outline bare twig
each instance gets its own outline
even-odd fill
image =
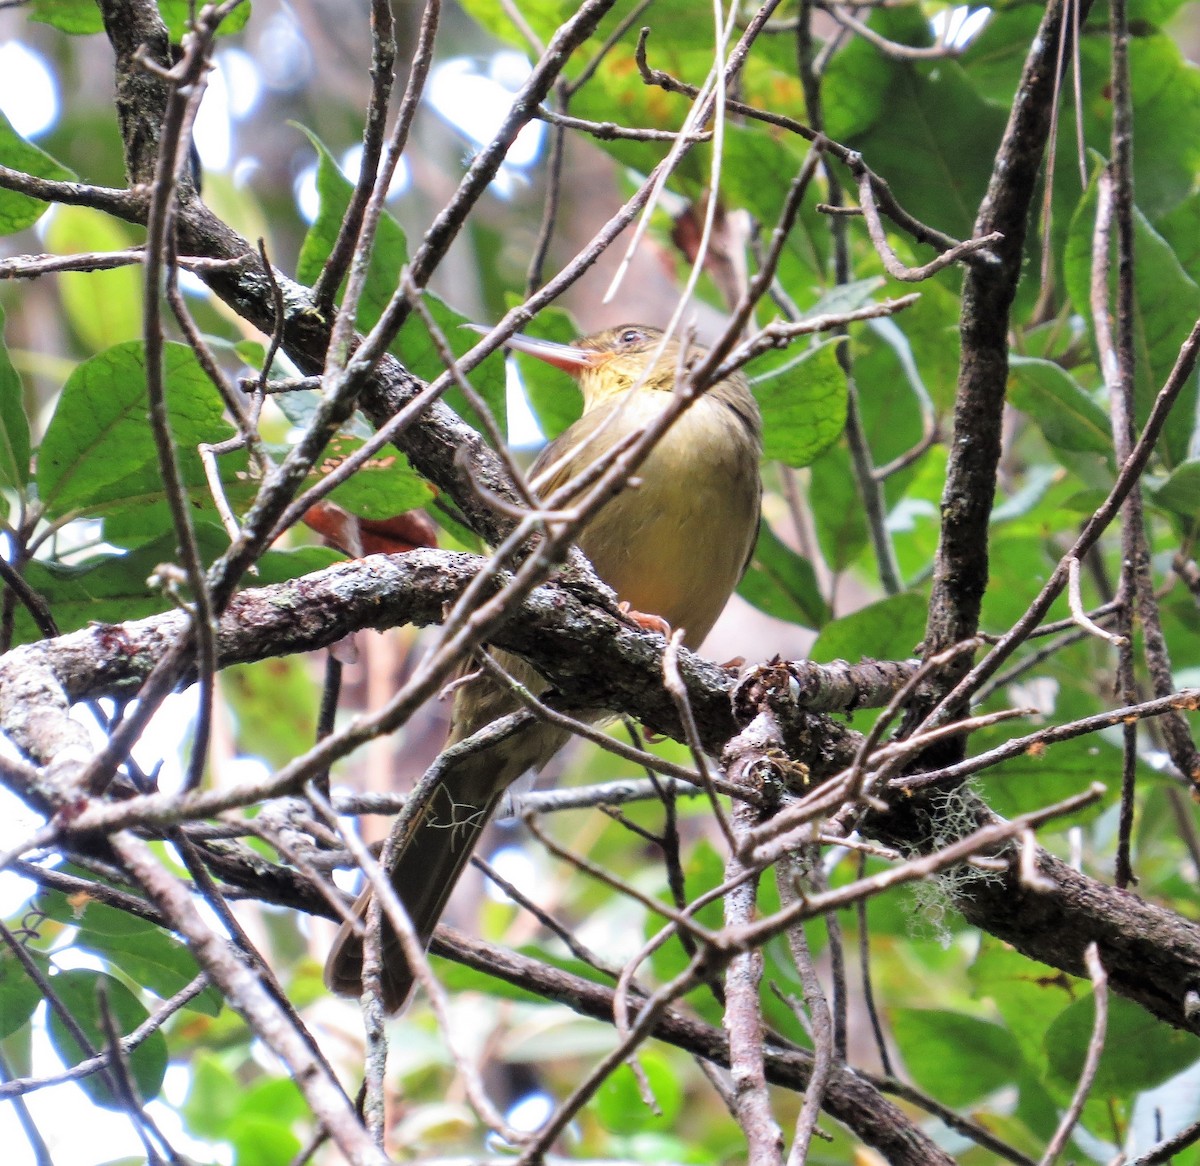
[[[1065,1147],[1072,1131],[1079,1118],[1095,1078],[1106,1036],[1108,1009],[1107,975],[1101,962],[1097,946],[1093,941],[1085,950],[1085,960],[1092,983],[1095,1014],[1093,1028],[1078,1082],[1070,1104],[1063,1116],[1040,1161],[1039,1166],[1051,1166]]]

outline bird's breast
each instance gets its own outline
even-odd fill
[[[672,426],[635,474],[638,481],[606,504],[584,530],[578,541],[602,578],[637,611],[662,617],[674,628],[685,628],[684,642],[694,649],[705,638],[739,580],[756,535],[760,499],[758,438],[727,405],[708,395],[697,400]],[[617,415],[614,438],[651,421],[672,399],[664,392],[636,392]]]

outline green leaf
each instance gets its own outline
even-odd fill
[[[184,944],[155,924],[102,902],[77,896],[68,899],[62,892],[50,891],[40,895],[39,905],[49,917],[79,928],[73,944],[104,957],[126,976],[164,999],[174,995],[194,979],[199,971],[196,961]],[[189,1007],[213,1016],[218,1014],[222,1005],[221,993],[210,986],[190,1003]]]
[[[747,127],[727,126],[722,168],[722,197],[728,204],[745,208],[769,231],[777,222],[790,188],[808,155],[808,144],[794,135],[758,124]],[[806,194],[801,214],[788,237],[785,250],[799,259],[811,282],[820,285],[830,247],[828,224],[813,209],[825,196],[813,183]],[[801,276],[795,272],[788,284],[800,284]],[[881,281],[870,281],[874,287]]]
[[[70,35],[88,35],[103,32],[104,28],[101,13],[95,0],[30,0],[29,15],[32,20],[48,24]]]
[[[1155,505],[1180,517],[1188,523],[1194,523],[1200,515],[1200,459],[1191,459],[1180,464],[1161,485],[1149,491]]]
[[[992,1002],[1015,1038],[1026,1060],[1035,1065],[1041,1064],[1046,1031],[1054,1020],[1075,997],[1075,980],[1056,969],[1029,959],[1002,942],[985,934],[981,937],[979,951],[968,972],[976,998]]]
[[[273,766],[281,765],[295,756],[298,742],[312,739],[320,702],[320,694],[306,661],[300,655],[268,659],[252,664],[232,666],[222,671],[220,677],[221,692],[228,702],[237,724],[237,742],[241,751],[262,757]]]
[[[870,167],[886,177],[900,204],[919,219],[958,238],[970,237],[978,207],[991,173],[996,148],[1001,139],[1006,119],[1004,111],[984,100],[963,67],[949,60],[934,63],[890,63],[891,82],[882,100],[887,115],[879,118],[866,133],[846,143],[861,151]],[[890,9],[887,21],[921,20],[915,9],[906,18]]]
[[[245,1092],[235,1076],[217,1056],[204,1050],[190,1060],[189,1086],[187,1097],[182,1108],[189,1130],[193,1135],[214,1140],[223,1140],[229,1123],[244,1100]]]
[[[141,265],[133,264],[111,270],[90,272],[64,272],[56,278],[67,317],[75,331],[91,351],[99,352],[109,347],[138,337],[142,334],[143,272]],[[61,254],[116,251],[132,246],[135,238],[125,226],[91,208],[59,205],[47,229],[47,244],[52,251]]]
[[[313,135],[304,130],[317,152],[317,187],[320,211],[303,240],[296,276],[309,285],[316,280],[333,247],[348,208],[353,189],[324,145]],[[386,212],[380,218],[357,318],[358,327],[366,332],[377,322],[396,290],[400,271],[408,261],[407,244],[402,227]],[[445,372],[445,365],[424,322],[414,313],[408,317],[389,349],[413,375],[428,382]],[[456,358],[461,356],[474,345],[477,335],[461,327],[470,321],[429,291],[424,293],[424,304]],[[471,384],[484,401],[502,430],[505,422],[506,382],[502,356],[495,355],[470,374]],[[479,420],[458,387],[452,387],[445,395],[446,402],[467,420],[478,426]]]
[[[886,93],[894,79],[893,75],[898,65],[861,37],[854,36],[830,60],[822,78],[823,109],[825,114],[825,132],[836,141],[845,141],[864,133],[888,112]],[[868,23],[875,24],[874,15]]]
[[[333,490],[329,497],[351,513],[363,518],[381,520],[424,506],[431,501],[432,489],[411,467],[405,458],[389,445],[385,447],[365,464],[347,481]],[[313,484],[362,446],[362,439],[338,435],[330,441],[318,473],[309,484]]]
[[[30,19],[48,24],[70,35],[89,35],[104,32],[103,21],[95,0],[30,0]],[[173,42],[178,43],[186,28],[189,15],[188,0],[158,0],[159,10]],[[230,34],[244,28],[250,16],[251,4],[247,1],[233,11],[219,26],[218,35]]]
[[[6,948],[0,955],[0,1040],[4,1040],[25,1026],[42,1000],[41,991],[27,974],[20,961]],[[44,957],[30,953],[37,962],[44,964]]]
[[[102,1016],[102,1002],[112,1020],[118,1036],[128,1035],[148,1019],[149,1013],[121,982],[110,976],[89,970],[78,969],[59,972],[50,980],[55,991],[95,1051],[107,1048],[109,1041]],[[149,1101],[158,1096],[168,1061],[167,1043],[160,1029],[154,1032],[128,1054],[128,1063],[141,1100]],[[52,1043],[65,1064],[71,1066],[91,1054],[82,1050],[55,1008],[49,1010],[49,1034]],[[96,1105],[120,1111],[126,1108],[125,1102],[111,1092],[103,1074],[95,1073],[78,1082]]]
[[[821,663],[843,658],[854,664],[861,659],[901,660],[912,657],[925,632],[927,601],[921,594],[903,593],[879,601],[825,625],[809,654],[810,659]]]
[[[68,181],[74,179],[75,175],[49,155],[17,134],[4,114],[0,111],[0,164],[32,176],[55,181]],[[48,203],[9,189],[0,189],[0,235],[12,234],[27,228],[37,221],[48,208]]]
[[[317,137],[301,127],[318,154],[316,184],[319,201],[318,213],[305,235],[297,265],[297,278],[308,285],[315,282],[336,241],[353,193],[353,185],[341,172],[329,151]],[[396,289],[400,271],[408,261],[407,243],[403,230],[393,217],[385,212],[380,218],[373,243],[371,260],[358,310],[357,325],[365,331],[376,322]]]
[[[783,543],[774,533],[767,522],[762,521],[750,565],[737,590],[739,595],[756,607],[771,615],[805,627],[821,628],[830,614],[823,598],[811,563]]]
[[[170,604],[159,591],[151,589],[146,580],[160,563],[173,561],[177,553],[174,533],[166,533],[128,553],[98,555],[75,567],[36,561],[26,567],[25,580],[49,605],[62,633],[80,629],[90,623],[115,624],[159,613]],[[258,560],[258,582],[263,585],[301,576],[343,560],[339,553],[325,547],[310,546],[291,551],[271,551]],[[211,562],[228,547],[228,538],[219,526],[198,524],[196,534],[203,562]],[[20,608],[16,615],[15,643],[33,642],[41,638],[27,613]]]
[[[847,399],[846,378],[837,360],[835,342],[827,342],[781,360],[782,354],[774,354],[755,362],[753,390],[762,411],[764,430],[764,458],[779,460],[795,469],[809,465],[837,440],[845,426]]]
[[[1155,225],[1171,248],[1176,258],[1193,282],[1200,284],[1200,192],[1196,192],[1181,202],[1168,214],[1160,218]]]
[[[808,498],[812,509],[822,554],[831,571],[837,574],[854,562],[867,543],[868,535],[864,510],[857,489],[849,456],[843,445],[834,445],[811,465]]]
[[[3,342],[4,328],[4,313],[0,308],[0,486],[21,490],[28,481],[30,466],[30,430],[23,404],[23,385],[10,360]]]
[[[1038,426],[1050,445],[1070,451],[1108,453],[1112,450],[1111,425],[1106,414],[1064,369],[1050,361],[1015,356],[1010,356],[1009,399],[1014,406],[1027,414]]]
[[[944,1103],[956,1107],[965,1106],[1014,1081],[1022,1065],[1020,1052],[1012,1035],[1001,1026],[961,1013],[936,1010],[896,1009],[891,1012],[892,1031],[903,1054],[906,1067],[921,1088]]]
[[[1200,1059],[1200,1043],[1194,1035],[1164,1025],[1138,1006],[1110,993],[1108,1000],[1108,1020],[1103,1053],[1093,1088],[1093,1096],[1105,1094],[1126,1097],[1160,1084]],[[1045,1034],[1045,1049],[1052,1082],[1065,1090],[1072,1090],[1077,1083],[1093,1028],[1094,1000],[1090,993],[1063,1010]]]
[[[682,1108],[683,1088],[676,1069],[664,1055],[656,1050],[644,1050],[638,1053],[638,1061],[645,1075],[660,1112],[656,1114],[643,1100],[633,1070],[626,1064],[607,1077],[596,1093],[594,1105],[597,1116],[606,1129],[614,1133],[630,1135],[651,1131],[671,1132]]]
[[[189,0],[158,0],[158,7],[172,42],[179,43],[188,26],[190,11]],[[249,0],[243,0],[240,6],[234,9],[220,24],[217,31],[219,35],[229,35],[241,31],[246,25],[251,15],[252,7]],[[200,11],[201,5],[196,5],[196,11]]]
[[[136,341],[118,345],[79,365],[67,380],[38,455],[37,480],[39,494],[51,518],[74,512],[98,513],[128,504],[144,505],[165,495],[152,434],[147,423],[146,376],[143,345]],[[196,448],[198,444],[222,442],[235,432],[224,419],[222,401],[189,347],[169,343],[164,350],[165,393],[171,433],[186,481],[203,499],[208,493]]]

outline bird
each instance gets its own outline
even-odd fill
[[[634,619],[644,627],[677,629],[685,646],[695,650],[707,636],[750,561],[760,522],[762,433],[761,413],[744,375],[737,371],[701,393],[671,425],[636,471],[636,479],[605,503],[576,536],[577,544]],[[542,451],[529,473],[534,488],[543,499],[585,471],[608,449],[655,420],[671,403],[681,367],[681,343],[650,326],[622,325],[564,344],[516,334],[506,344],[575,376],[583,399],[583,415]],[[428,943],[457,880],[506,788],[528,769],[541,767],[571,735],[557,726],[536,721],[501,741],[447,763],[423,812],[409,821],[405,836],[392,841],[389,878],[423,945]],[[485,673],[475,673],[456,689],[447,748],[522,706],[509,689]],[[346,921],[335,938],[325,966],[325,981],[331,992],[352,997],[362,993],[362,928]],[[389,1014],[405,1006],[414,978],[385,915],[381,945],[382,1004]],[[491,655],[514,679],[536,693],[547,686],[529,663],[494,649]],[[371,895],[369,886],[354,904],[354,920],[364,920]],[[706,354],[695,346],[686,354],[694,361]]]

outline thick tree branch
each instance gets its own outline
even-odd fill
[[[1047,8],[1031,48],[983,203],[975,223],[974,238],[999,232],[1004,238],[991,249],[1000,262],[968,264],[964,277],[961,323],[962,349],[946,483],[941,502],[942,530],[936,558],[925,643],[926,654],[934,655],[976,633],[981,602],[988,578],[989,522],[995,490],[1008,366],[1009,314],[1021,273],[1027,223],[1050,126],[1059,39],[1066,34],[1066,0],[1055,0]],[[965,658],[946,675],[944,693],[970,665]],[[1082,0],[1081,20],[1091,5]]]
[[[134,823],[169,825],[289,792],[266,781],[256,786],[176,797],[151,795],[113,803],[82,804],[70,778],[92,753],[85,730],[67,715],[71,701],[135,691],[161,653],[175,641],[187,617],[174,612],[122,625],[97,626],[16,649],[0,660],[0,727],[21,749],[47,766],[36,778],[27,767],[9,766],[0,779],[44,813],[73,806],[69,820],[55,819],[65,828],[111,829]],[[1003,875],[975,880],[955,902],[972,923],[1008,941],[1033,958],[1081,975],[1086,944],[1095,939],[1114,988],[1172,1025],[1197,1030],[1200,1019],[1187,997],[1200,981],[1200,928],[1180,917],[1086,877],[1040,851],[1037,862],[1050,890],[1023,885],[1015,860]],[[223,665],[324,647],[358,628],[435,623],[482,564],[477,556],[424,550],[400,556],[371,556],[279,585],[244,591],[236,597],[218,627],[218,662]],[[638,716],[653,730],[679,735],[677,705],[662,684],[662,638],[643,633],[560,582],[540,586],[493,637],[493,643],[533,661],[572,707],[609,707]],[[804,707],[804,686],[791,680],[815,668],[815,691],[824,692],[817,666],[776,665],[739,690],[737,717],[730,704],[735,680],[726,670],[681,650],[679,668],[704,746],[716,752],[759,703],[768,701],[792,758],[802,759],[814,784],[852,765],[862,737]],[[906,850],[922,850],[935,832],[927,809],[903,798],[886,816],[870,820],[871,832]],[[994,821],[983,804],[963,799],[960,809],[967,830]],[[833,684],[861,705],[866,691],[886,700],[887,688]],[[306,889],[315,910],[333,911]]]

